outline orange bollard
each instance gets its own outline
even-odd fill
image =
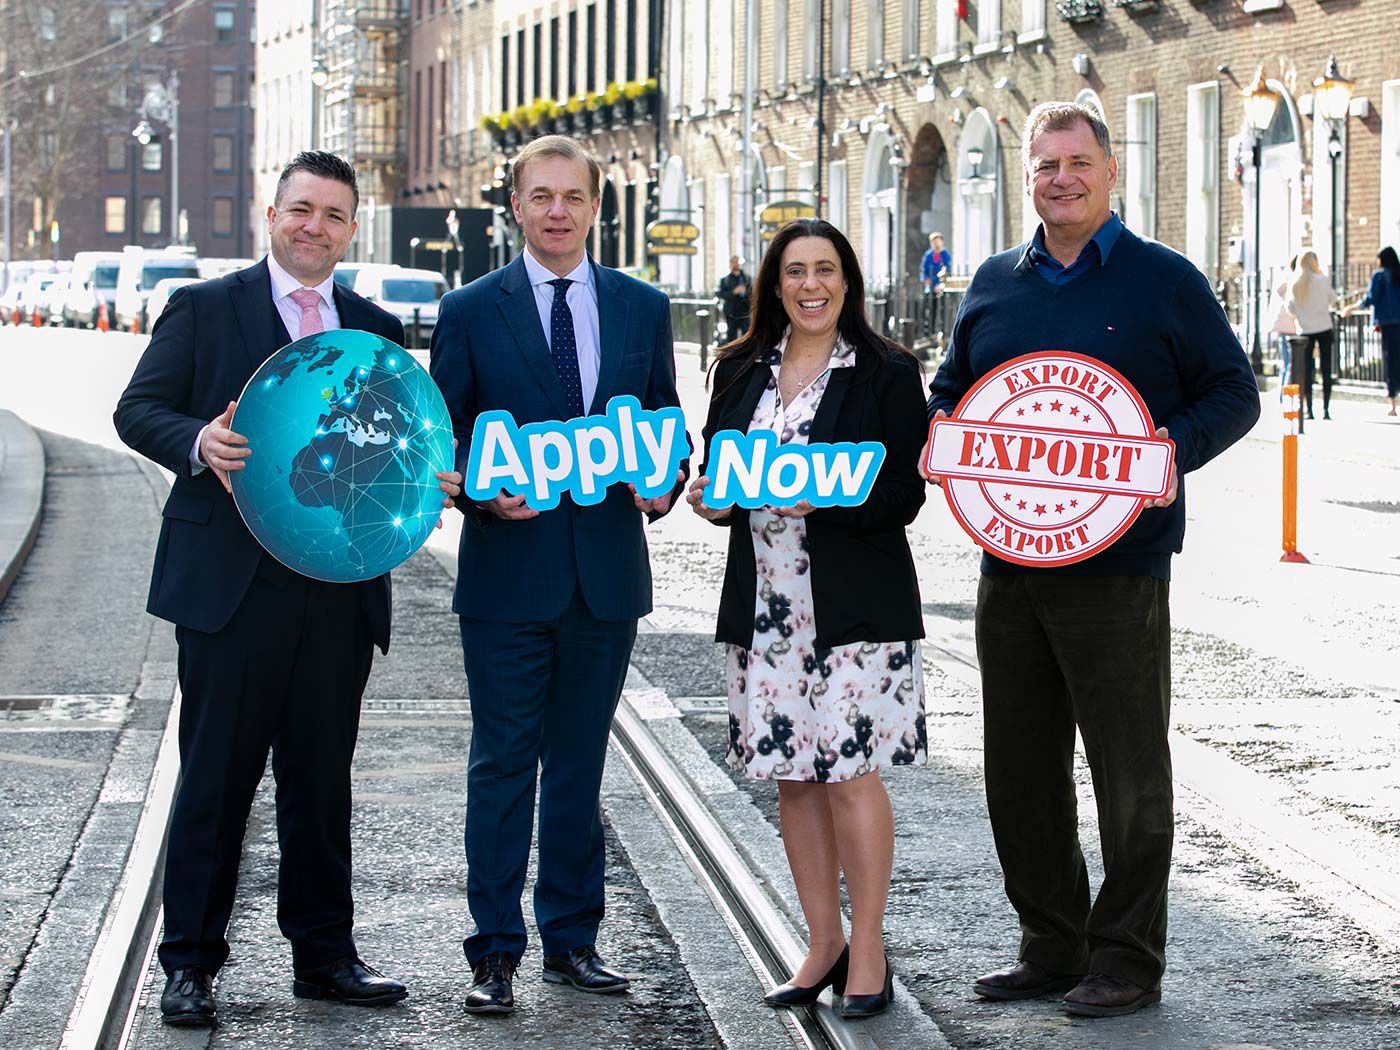
[[[1282,388],[1286,406],[1283,414],[1287,429],[1283,438],[1282,533],[1283,552],[1280,562],[1309,564],[1308,559],[1297,550],[1298,444],[1298,429],[1301,422],[1301,410],[1298,384],[1289,384]]]
[[[110,324],[107,305],[105,301],[102,301],[99,306],[96,323],[96,330],[107,333],[110,329]]]
[[[32,326],[38,328],[43,326],[40,308],[35,307],[32,313],[31,322]]]

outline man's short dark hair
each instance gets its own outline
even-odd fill
[[[352,218],[358,209],[359,197],[356,174],[353,167],[345,160],[336,154],[322,151],[302,151],[281,171],[274,195],[274,207],[279,207],[286,184],[296,172],[305,172],[323,178],[343,183],[351,188],[353,197]]]

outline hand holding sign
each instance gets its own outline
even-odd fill
[[[703,475],[692,480],[686,495],[687,502],[691,505],[693,510],[704,519],[713,522],[718,522],[728,517],[731,512],[730,508],[718,508],[707,505],[704,501],[704,493],[711,481],[709,477]]]
[[[1170,478],[1167,492],[1163,496],[1156,498],[1149,498],[1144,501],[1144,509],[1159,508],[1166,508],[1176,501],[1178,489],[1178,471],[1174,459],[1171,466]],[[1160,439],[1169,439],[1169,433],[1166,427],[1158,427],[1156,431],[1156,437]]]

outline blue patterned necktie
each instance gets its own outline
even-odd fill
[[[548,282],[554,289],[550,318],[550,350],[558,376],[565,392],[570,409],[570,418],[579,417],[585,414],[577,354],[576,336],[571,311],[567,303],[567,292],[572,280],[568,278],[558,278]]]

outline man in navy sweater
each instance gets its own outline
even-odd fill
[[[1181,550],[1185,529],[1184,486],[1175,477],[1165,498],[1147,501],[1137,521],[1108,549],[1084,561],[1058,568],[1028,568],[984,554],[975,620],[984,700],[986,789],[990,816],[1008,896],[1019,915],[1022,937],[1016,964],[978,979],[973,990],[986,999],[1011,1000],[1064,992],[1063,1009],[1079,1016],[1120,1016],[1160,1000],[1167,920],[1167,893],[1174,823],[1169,744],[1170,640],[1168,597],[1171,555]],[[1128,231],[1108,204],[1118,171],[1107,128],[1094,110],[1066,103],[1047,103],[1031,111],[1021,147],[1027,186],[1042,224],[1029,243],[990,258],[976,271],[955,321],[949,353],[931,385],[930,418],[951,412],[976,379],[1023,353],[1044,350],[1074,351],[1098,359],[1122,373],[1143,397],[1160,436],[1173,439],[1179,476],[1199,468],[1246,434],[1261,408],[1248,361],[1204,277],[1182,255]],[[1096,794],[1106,878],[1093,905],[1078,836],[1073,760],[1076,727],[1082,736]]]

